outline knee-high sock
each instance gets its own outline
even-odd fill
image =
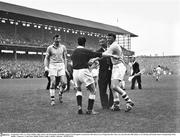
[[[113,94],[114,98],[114,102],[115,104],[119,104],[120,103],[119,94],[119,93],[114,91]]]
[[[131,100],[127,94],[126,93],[125,91],[122,95],[122,97],[126,102],[130,102]]]
[[[55,101],[55,89],[51,89],[49,90],[50,92],[51,101]]]
[[[131,100],[127,94],[122,88],[118,87],[117,86],[118,90],[116,90],[120,93],[118,94],[121,94],[122,98],[127,102],[130,102]]]
[[[86,109],[91,110],[92,110],[94,105],[95,95],[94,94],[90,94],[89,96],[88,103],[88,108]]]
[[[81,108],[82,108],[82,92],[81,91],[77,91],[76,96],[77,101],[77,105]]]

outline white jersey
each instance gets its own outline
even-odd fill
[[[121,48],[120,45],[119,46],[117,42],[113,42],[107,49],[105,52],[105,53],[115,55],[119,57],[119,59],[111,58],[111,60],[113,65],[121,63],[124,63],[123,58],[123,53]]]
[[[156,70],[157,74],[160,74],[162,70],[160,67],[157,67]]]
[[[46,53],[49,57],[50,58],[49,63],[50,64],[60,63],[64,63],[64,56],[67,52],[66,47],[65,46],[60,44],[59,47],[55,47],[53,43],[52,45],[50,45],[47,49]]]

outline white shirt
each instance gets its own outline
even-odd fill
[[[113,65],[121,63],[124,63],[123,58],[123,53],[121,48],[120,45],[119,46],[117,42],[113,42],[107,49],[105,52],[105,53],[115,55],[119,57],[120,59],[111,58],[112,63]]]

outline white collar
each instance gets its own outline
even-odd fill
[[[84,48],[84,47],[79,45],[79,46],[76,47],[78,48]]]

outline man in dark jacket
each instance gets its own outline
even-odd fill
[[[132,75],[137,74],[139,71],[140,73],[139,64],[136,60],[135,57],[132,57],[132,62],[133,60],[132,64],[132,68],[133,72],[132,70]],[[137,79],[137,81],[139,90],[140,89],[142,89],[141,80],[141,75],[137,75],[139,76],[135,76],[132,80],[131,89],[134,89],[135,87],[135,83]]]
[[[103,59],[99,60],[99,74],[98,78],[99,77],[98,81],[99,89],[101,104],[103,109],[109,109],[113,104],[113,94],[111,88],[111,79],[112,67],[112,63],[110,57],[105,57],[107,58],[101,58]],[[104,52],[107,48],[107,42],[106,38],[101,38],[99,41],[99,45],[102,47],[96,51],[98,52]],[[107,91],[107,87],[109,87],[109,95],[108,97]]]

